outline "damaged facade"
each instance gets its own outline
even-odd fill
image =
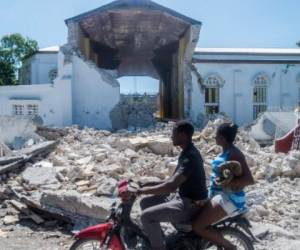
[[[196,123],[201,124],[205,116],[215,113],[223,113],[239,124],[249,123],[262,112],[273,108],[279,110],[287,109],[292,110],[300,104],[300,49],[196,49],[201,27],[201,23],[148,0],[139,1],[127,0],[120,0],[67,20],[68,32],[68,43],[56,50],[52,48],[40,51],[35,57],[40,60],[33,60],[25,64],[21,74],[23,86],[8,86],[0,88],[0,115],[38,116],[43,124],[61,127],[73,124],[104,129],[117,129],[128,126],[128,117],[139,117],[134,120],[142,120],[140,113],[130,114],[126,113],[120,93],[120,85],[117,79],[123,76],[149,76],[160,80],[160,107],[159,117],[166,120],[173,120],[185,118],[191,119]],[[148,109],[144,120],[149,120],[149,124],[154,123]]]

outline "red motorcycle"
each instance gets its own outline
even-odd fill
[[[113,204],[110,213],[110,215],[105,223],[87,228],[75,235],[76,241],[69,250],[147,250],[151,249],[149,241],[147,237],[142,230],[130,217],[131,210],[136,199],[137,198],[128,191],[138,188],[138,184],[131,181],[123,181],[118,184],[117,188],[120,201]],[[253,244],[256,240],[250,230],[251,225],[245,217],[243,213],[232,217],[226,218],[213,226],[222,233],[225,238],[229,240],[240,249],[250,250],[254,250]],[[167,245],[168,249],[177,250],[188,250],[211,249],[222,249],[203,239],[195,235],[192,231],[191,225],[174,225],[177,232],[166,237]]]

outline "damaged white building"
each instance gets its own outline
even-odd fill
[[[202,23],[148,0],[137,1],[129,0],[119,0],[65,21],[69,31],[67,44],[60,47],[47,48],[39,51],[23,65],[20,77],[22,85],[0,87],[0,115],[9,116],[39,116],[45,125],[61,127],[74,124],[103,129],[112,129],[120,127],[122,112],[113,112],[120,102],[120,85],[117,79],[124,76],[150,76],[160,81],[160,93],[159,118],[167,120],[189,118],[196,122],[202,119],[206,115],[223,112],[240,125],[251,122],[262,112],[269,110],[293,110],[300,105],[300,49],[230,49],[196,48]]]

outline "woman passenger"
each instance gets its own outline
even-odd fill
[[[217,145],[221,146],[224,152],[218,156],[212,163],[212,172],[209,191],[210,200],[198,216],[193,225],[193,231],[203,238],[227,250],[233,250],[237,248],[224,238],[221,234],[210,225],[217,222],[223,218],[236,212],[245,209],[246,202],[244,189],[246,186],[254,184],[254,180],[246,161],[244,155],[234,144],[235,139],[238,131],[238,126],[230,123],[224,123],[217,128],[216,140]],[[228,184],[220,186],[215,182],[221,175],[221,165],[228,161],[236,161],[240,163],[242,168],[242,173],[240,176],[236,177]]]

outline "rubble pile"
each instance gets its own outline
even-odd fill
[[[138,128],[144,128],[153,127],[156,123],[155,119],[155,115],[154,115],[157,110],[157,96],[140,95],[134,96],[136,95],[121,95],[121,99],[118,105],[111,111],[110,116],[112,122],[113,130],[125,129],[134,130]]]
[[[19,174],[9,173],[5,182],[0,187],[6,188],[10,187],[9,191],[0,191],[0,198],[5,199],[1,193],[7,193],[10,198],[12,193],[29,208],[35,208],[34,212],[46,211],[54,218],[72,219],[76,223],[84,218],[98,219],[103,220],[107,215],[116,184],[120,180],[129,178],[143,182],[163,180],[172,174],[176,166],[180,150],[172,145],[170,138],[173,123],[165,124],[158,123],[155,128],[133,133],[127,131],[111,132],[86,128],[80,129],[75,126],[66,128],[58,134],[61,138],[56,148],[45,158],[39,158],[32,162],[27,162],[25,170]],[[274,153],[272,147],[262,148],[241,128],[236,141],[237,146],[243,151],[256,181],[255,185],[248,188],[248,200],[250,208],[249,218],[254,221],[276,224],[300,237],[299,219],[300,175],[300,152],[292,152],[287,155]],[[195,133],[194,142],[203,155],[206,170],[209,176],[211,165],[211,160],[222,151],[215,143],[215,132],[217,127],[226,120],[218,119],[208,123],[204,129]],[[14,218],[8,217],[0,213],[0,217],[11,223],[16,223]],[[7,206],[11,206],[10,202],[6,198]]]
[[[279,177],[292,177],[290,178],[300,177],[300,152],[296,151],[290,152],[288,155],[284,154],[274,154],[274,147],[268,147],[262,148],[255,140],[251,138],[245,130],[240,129],[236,140],[236,144],[239,149],[245,154],[247,162],[250,167],[253,174],[256,180],[267,179]],[[203,130],[200,134],[198,138],[195,138],[195,143],[202,153],[205,159],[207,164],[210,165],[211,160],[218,154],[221,152],[219,147],[215,145],[215,131],[219,124],[220,124],[224,121],[222,119],[218,119],[213,122],[209,122],[207,126]]]

